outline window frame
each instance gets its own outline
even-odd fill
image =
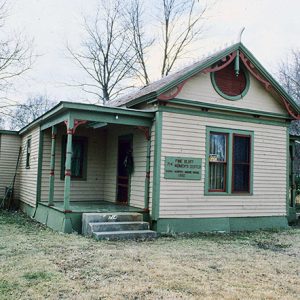
[[[32,148],[32,138],[33,137],[29,136],[26,141],[26,156],[25,167],[26,169],[30,169],[31,154]]]
[[[74,181],[86,181],[87,179],[87,172],[88,144],[88,138],[84,136],[73,136],[72,140],[72,144],[77,141],[83,144],[83,158],[82,173],[82,177],[79,177],[71,176],[71,180]],[[61,174],[60,179],[63,180],[65,179],[65,171],[66,151],[67,135],[63,135],[61,139]],[[72,170],[72,165],[71,168]]]
[[[254,133],[253,131],[234,129],[229,128],[211,127],[206,127],[206,144],[205,151],[206,149],[205,158],[205,185],[204,194],[210,196],[226,196],[230,195],[235,196],[253,196],[253,183],[254,149]],[[210,137],[211,133],[217,134],[218,133],[223,134],[227,134],[227,164],[225,182],[225,191],[217,191],[209,189],[209,163],[210,141]],[[233,164],[234,160],[233,153],[233,139],[234,135],[250,137],[250,160],[249,167],[250,165],[249,176],[250,181],[249,186],[249,192],[241,192],[233,191]]]
[[[211,193],[211,192],[215,192],[219,193],[226,192],[227,181],[228,163],[228,139],[229,135],[227,133],[215,132],[211,131],[210,134],[212,133],[216,135],[220,135],[225,136],[225,153],[226,153],[224,162],[212,162],[208,161],[208,169],[210,163],[215,164],[220,164],[225,165],[224,176],[224,188],[223,190],[219,189],[211,189],[207,190]],[[210,135],[209,137],[209,149],[210,147]],[[209,151],[210,153],[210,150]]]

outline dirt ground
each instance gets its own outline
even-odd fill
[[[92,239],[73,234],[67,235],[54,232],[32,221],[20,213],[0,212],[0,299],[221,299],[300,299],[300,227],[284,231],[269,231],[250,233],[226,234],[205,234],[189,236],[179,236],[161,237],[154,241],[138,242],[129,241],[123,242],[97,242]]]

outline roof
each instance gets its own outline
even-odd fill
[[[0,129],[0,134],[7,135],[18,135],[18,131],[10,130],[4,130]]]
[[[273,87],[293,108],[298,113],[300,113],[300,107],[296,102],[280,85],[272,76],[257,60],[247,48],[241,43],[237,43],[233,45],[216,52],[206,57],[195,63],[148,85],[139,89],[139,90],[119,98],[111,102],[109,106],[122,106],[131,107],[135,105],[149,100],[156,99],[161,94],[175,87],[179,84],[198,73],[214,64],[231,53],[238,50],[242,52],[265,78],[270,82]]]
[[[18,133],[21,134],[36,126],[44,123],[48,120],[53,118],[65,112],[72,110],[72,111],[76,110],[88,112],[94,112],[123,115],[139,117],[152,119],[154,110],[140,110],[118,107],[110,107],[91,104],[80,103],[72,102],[61,101],[55,106],[50,110],[21,129]]]

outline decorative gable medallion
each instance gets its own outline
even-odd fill
[[[228,100],[238,100],[244,97],[248,91],[250,81],[248,72],[241,65],[238,70],[236,70],[234,61],[229,64],[229,65],[222,69],[211,73],[211,80],[214,88],[217,93],[224,98]]]

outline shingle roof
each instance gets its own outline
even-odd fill
[[[280,85],[271,75],[256,59],[248,49],[242,43],[237,43],[207,56],[195,63],[148,85],[134,92],[121,97],[111,102],[108,106],[121,107],[119,106],[131,107],[138,103],[154,99],[169,90],[191,77],[214,64],[231,53],[238,50],[244,53],[251,63],[262,76],[264,78],[271,84],[278,94],[280,94],[292,107],[296,114],[300,115],[300,107],[296,102]]]
[[[149,84],[149,85],[142,87],[138,90],[123,96],[109,103],[110,106],[123,106],[132,101],[133,100],[137,99],[155,92],[166,86],[168,84],[180,78],[187,73],[195,69],[201,68],[204,63],[213,59],[217,57],[228,49],[237,48],[239,44],[235,44],[218,51],[203,58],[199,61],[190,65],[159,80]]]

